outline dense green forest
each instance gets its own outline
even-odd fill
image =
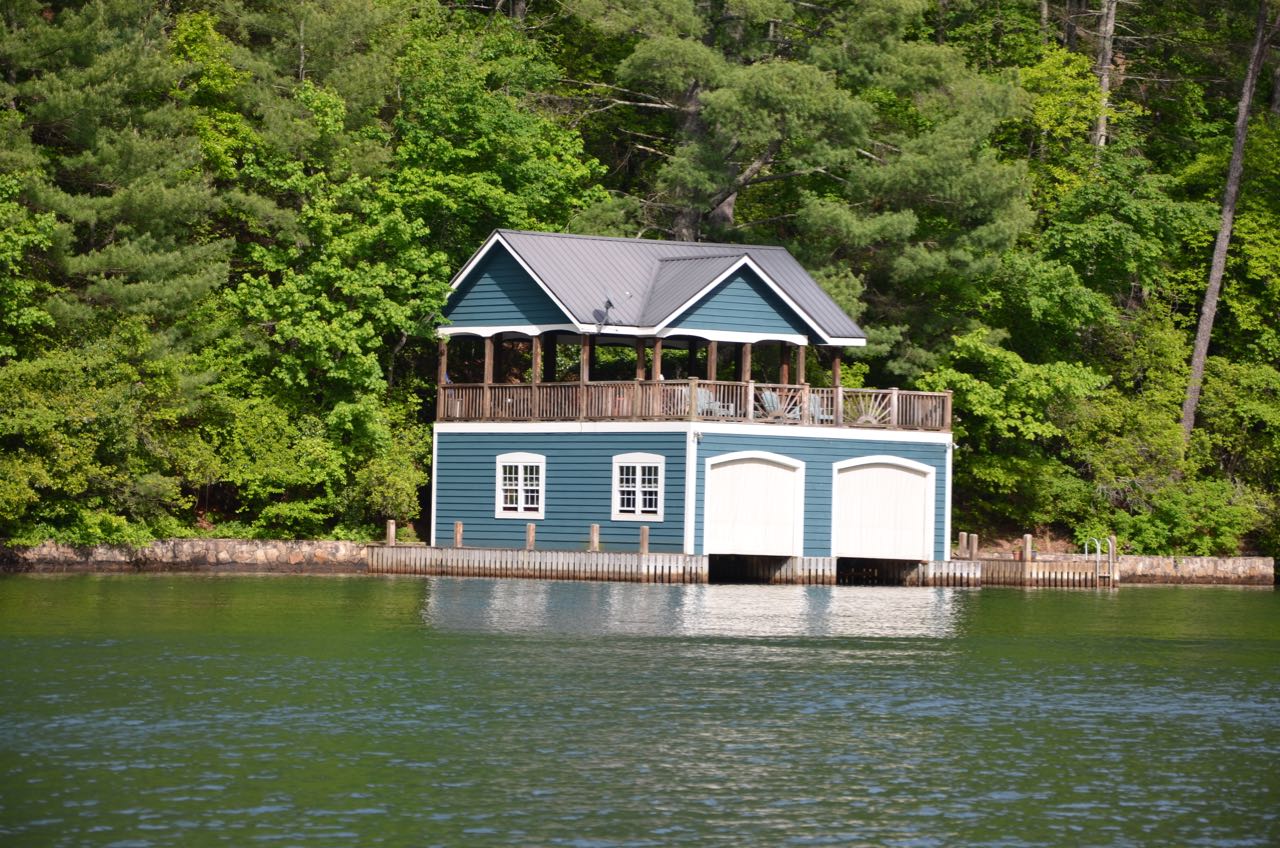
[[[868,330],[870,345],[845,352],[864,384],[955,391],[955,526],[995,535],[1035,531],[1078,540],[1115,531],[1126,550],[1201,553],[1280,550],[1280,8],[1273,0],[1184,0],[1136,5],[1108,0],[559,0],[426,0],[5,2],[0,60],[0,539],[135,543],[181,534],[365,538],[383,518],[414,519],[429,472],[434,333],[450,276],[495,226],[786,245]],[[1235,139],[1243,137],[1242,172],[1219,293],[1210,281]],[[1190,436],[1182,427],[1198,326],[1213,320]]]

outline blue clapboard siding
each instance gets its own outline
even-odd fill
[[[571,322],[542,289],[502,246],[496,245],[483,261],[476,266],[451,295],[444,310],[444,315],[454,326],[480,326],[538,324],[562,324]]]
[[[699,496],[695,500],[696,553],[703,550],[703,493],[705,489],[705,460],[719,455],[748,450],[768,451],[805,462],[804,553],[808,556],[831,556],[832,465],[837,461],[876,455],[890,455],[930,465],[936,469],[934,558],[940,560],[946,558],[946,444],[789,437],[785,436],[705,434],[698,449],[696,476]]]
[[[742,268],[677,317],[670,326],[674,328],[731,331],[737,332],[758,331],[806,335],[810,333],[809,326],[748,268]]]
[[[602,549],[637,550],[640,525],[650,526],[650,550],[657,552],[680,552],[683,546],[686,439],[684,433],[622,432],[600,433],[523,433],[511,434],[481,433],[439,433],[435,453],[436,513],[434,517],[437,545],[451,545],[454,521],[464,521],[464,545],[472,547],[524,547],[526,523],[537,524],[537,548],[547,550],[585,550],[589,537],[589,524],[599,523]],[[612,456],[632,452],[654,453],[666,457],[664,522],[612,521]],[[494,518],[496,456],[517,450],[546,456],[545,518],[541,520]]]

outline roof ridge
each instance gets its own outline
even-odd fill
[[[741,252],[719,253],[704,255],[678,256],[666,257],[659,257],[656,261],[660,263],[680,261],[703,261],[711,259],[728,258],[737,258],[747,256],[746,250]]]
[[[779,245],[673,241],[635,237],[620,237],[570,233],[561,233],[545,231],[518,230],[497,227],[496,232],[507,234],[539,236],[561,238],[622,242],[631,244],[729,248],[743,250],[753,250],[758,249],[787,251],[786,247]]]

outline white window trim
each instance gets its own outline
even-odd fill
[[[613,521],[625,521],[659,523],[664,520],[665,502],[665,457],[657,454],[637,452],[615,455],[612,462],[611,479],[611,516]],[[618,484],[619,467],[623,465],[648,465],[657,467],[657,513],[625,513],[621,511],[621,490]],[[641,492],[639,484],[640,475],[638,467],[636,491],[638,505]]]
[[[546,459],[544,455],[524,452],[515,452],[497,455],[495,462],[495,518],[523,520],[540,519],[545,518],[547,488]],[[539,492],[538,507],[537,511],[520,508],[514,511],[505,510],[503,500],[503,465],[516,465],[520,467],[518,490],[519,503],[523,505],[525,489],[524,469],[529,466],[536,466],[539,470]]]

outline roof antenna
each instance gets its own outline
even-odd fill
[[[598,317],[597,326],[597,334],[602,333],[604,326],[609,323],[610,316],[609,313],[614,305],[610,298],[606,297],[603,312],[596,311]]]

